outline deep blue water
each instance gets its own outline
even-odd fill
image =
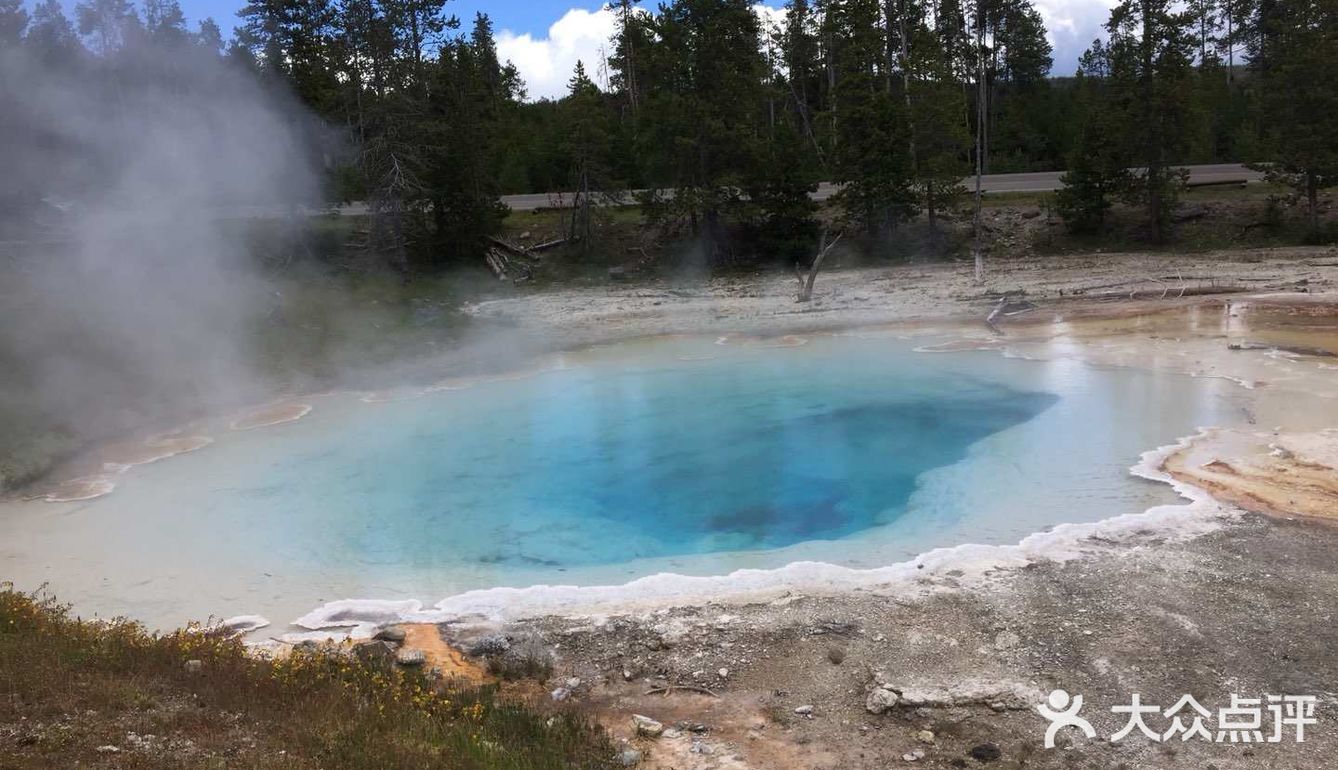
[[[227,502],[319,516],[309,525],[334,541],[325,551],[371,562],[411,559],[557,567],[706,552],[777,548],[804,541],[844,537],[900,517],[921,473],[962,460],[970,444],[1030,419],[1054,403],[1057,397],[949,373],[870,362],[853,370],[827,353],[800,349],[762,356],[680,364],[582,368],[362,409],[335,439],[276,459],[265,483],[239,487]]]

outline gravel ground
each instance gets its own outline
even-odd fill
[[[559,664],[549,685],[570,690],[564,701],[593,711],[642,758],[642,767],[689,769],[738,768],[1030,767],[1035,768],[1318,768],[1338,765],[1338,558],[1338,528],[1245,514],[1211,535],[1173,544],[1150,532],[1121,543],[1095,543],[1098,552],[1087,558],[999,572],[982,589],[937,591],[917,600],[861,592],[828,597],[791,595],[769,603],[744,606],[710,605],[594,619],[549,617],[509,627],[508,634],[538,633],[557,650]],[[1230,705],[1230,696],[1313,695],[1318,701],[1303,744],[1288,726],[1280,743],[1238,744],[1192,739],[1155,742],[1137,733],[1113,743],[1108,739],[1128,721],[1109,708],[1130,703],[1133,692],[1164,710],[1188,694],[1213,714],[1203,724],[1216,736],[1219,709]],[[1082,712],[1098,733],[1090,740],[1075,729],[1061,730],[1054,749],[1043,748],[1047,723],[1034,708],[1057,687],[1085,698]],[[881,715],[869,712],[870,692],[880,683],[898,695],[898,703]],[[667,727],[658,739],[635,735],[632,714],[646,715]],[[476,627],[443,626],[443,635],[462,646],[482,632]],[[1149,714],[1149,727],[1164,732],[1173,720]],[[1265,708],[1265,738],[1273,727]]]

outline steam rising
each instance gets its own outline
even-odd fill
[[[22,50],[0,51],[0,374],[0,421],[37,406],[40,423],[53,419],[83,437],[120,429],[146,418],[248,397],[262,388],[248,364],[247,334],[272,300],[247,250],[246,226],[235,217],[241,209],[283,213],[317,199],[317,176],[308,148],[309,119],[282,94],[263,87],[258,77],[208,52],[185,45],[128,48],[103,59],[81,59],[58,65],[36,61]]]

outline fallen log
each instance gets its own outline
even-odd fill
[[[571,238],[560,238],[542,243],[529,247],[528,251],[532,253],[551,249],[569,242],[579,241],[579,236],[575,236]]]
[[[1128,292],[1104,292],[1085,296],[1092,299],[1104,300],[1164,299],[1167,294],[1167,289],[1152,289],[1144,291],[1136,290]],[[1201,287],[1186,288],[1176,294],[1176,298],[1196,296],[1209,296],[1223,294],[1243,293],[1253,291],[1250,287],[1240,286],[1199,286]]]
[[[517,257],[538,262],[538,258],[528,250],[520,247],[506,240],[490,236],[487,240],[497,249],[501,251],[504,256],[513,257]]]
[[[1240,188],[1244,188],[1248,184],[1248,180],[1242,179],[1230,179],[1228,180],[1211,180],[1191,181],[1187,182],[1186,187],[1191,188],[1222,186],[1232,186]]]
[[[485,254],[485,262],[490,269],[499,280],[507,280],[508,278],[504,256],[494,249],[490,249]]]
[[[645,695],[662,694],[668,697],[674,690],[686,690],[700,693],[714,697],[720,697],[717,693],[705,687],[688,684],[675,684],[660,687],[656,687],[649,689],[644,693]]]
[[[1250,351],[1257,350],[1282,352],[1296,355],[1327,358],[1338,357],[1338,354],[1326,349],[1301,346],[1282,345],[1254,342],[1230,343],[1228,349],[1234,351]]]

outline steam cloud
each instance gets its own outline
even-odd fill
[[[16,419],[59,424],[84,438],[124,428],[150,418],[232,401],[260,392],[262,386],[248,365],[247,332],[272,301],[247,249],[246,229],[235,218],[239,209],[288,210],[317,198],[318,178],[308,133],[313,124],[282,92],[265,88],[256,76],[188,43],[168,48],[146,44],[99,59],[80,58],[60,64],[40,61],[23,50],[0,50],[0,421]]]

